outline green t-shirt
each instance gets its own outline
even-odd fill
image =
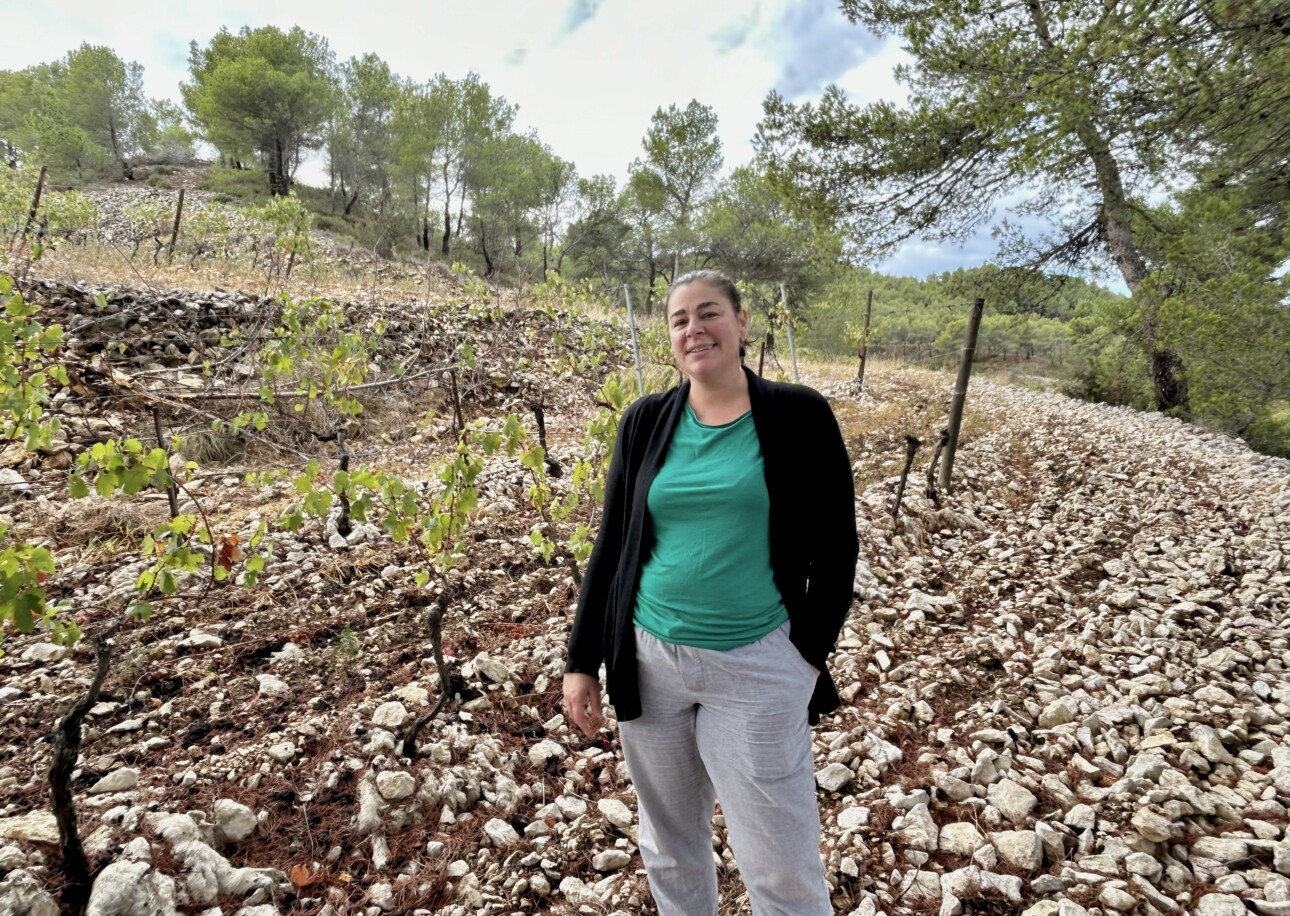
[[[635,609],[635,624],[662,641],[703,648],[729,649],[755,642],[789,619],[774,580],[770,562],[769,497],[764,478],[764,463],[751,412],[723,426],[701,425],[688,403],[673,435],[665,461],[651,484],[646,503],[654,535],[652,550],[641,571]]]

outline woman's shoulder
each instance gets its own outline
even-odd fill
[[[674,404],[681,390],[680,385],[663,392],[659,392],[643,396],[632,402],[624,411],[621,423],[631,425],[647,422],[659,416]]]
[[[774,381],[762,378],[751,376],[754,385],[758,387],[761,397],[778,408],[789,409],[799,409],[803,407],[830,407],[826,397],[815,389],[802,384]]]

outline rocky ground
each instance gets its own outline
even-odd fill
[[[831,397],[856,467],[862,557],[854,606],[831,665],[846,702],[814,730],[824,855],[838,913],[1290,914],[1290,465],[1177,421],[974,380],[953,493],[925,494],[926,446],[895,521],[890,511],[906,433],[930,442],[943,423],[949,377],[879,366],[863,395],[822,366],[809,379]],[[367,527],[339,541],[318,527],[275,535],[276,558],[256,590],[223,589],[121,632],[106,692],[91,713],[76,777],[82,832],[97,869],[91,914],[648,913],[631,786],[611,727],[589,742],[566,725],[559,707],[559,679],[576,584],[533,555],[525,471],[514,458],[490,462],[444,635],[453,701],[423,732],[417,757],[399,757],[396,737],[441,689],[425,626],[427,594],[411,580],[416,558]],[[206,331],[267,305],[254,297],[114,291],[122,349],[107,363],[86,325],[88,290],[51,282],[35,294],[75,337],[68,356],[86,390],[106,399],[47,454],[9,462],[7,520],[45,533],[60,559],[50,589],[87,607],[118,605],[142,567],[133,545],[149,521],[164,517],[164,497],[121,507],[68,500],[58,482],[71,454],[97,436],[144,427],[148,397],[169,397],[172,423],[185,420],[174,388],[222,343]],[[553,455],[572,464],[604,369],[587,357],[610,346],[621,360],[621,332],[534,309],[492,308],[428,309],[392,336],[386,361],[435,367],[465,339],[481,344],[466,411],[493,417],[545,398]],[[55,914],[59,872],[45,779],[51,728],[90,679],[91,650],[9,633],[0,675],[0,913]],[[453,441],[443,416],[420,425],[411,410],[439,397],[438,379],[393,404],[376,404],[356,446],[365,460],[416,471]],[[253,488],[228,467],[214,469],[194,495],[226,529],[248,534],[259,519],[273,521],[291,496],[289,481]],[[712,847],[723,877],[723,914],[749,913],[719,817]],[[247,445],[234,464],[261,462],[271,449]],[[216,352],[216,363],[237,366],[237,352]],[[307,436],[277,444],[308,452]]]

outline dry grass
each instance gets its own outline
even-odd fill
[[[164,497],[144,500],[107,499],[92,495],[83,499],[63,503],[54,508],[32,504],[24,506],[21,521],[38,527],[44,536],[51,537],[62,547],[110,547],[121,541],[132,544],[168,518],[168,506]]]
[[[372,271],[364,265],[347,263],[344,256],[319,251],[298,261],[289,279],[283,281],[261,265],[254,267],[249,253],[225,259],[201,258],[191,265],[177,254],[173,264],[153,265],[151,255],[143,249],[131,259],[129,247],[101,243],[63,244],[40,259],[40,275],[98,287],[121,285],[199,291],[222,288],[269,296],[285,291],[294,297],[324,297],[345,300],[356,298],[377,298],[387,301],[441,300],[460,297],[460,282],[435,261],[430,266],[407,263]]]

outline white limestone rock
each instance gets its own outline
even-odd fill
[[[54,898],[44,890],[39,881],[25,869],[14,869],[0,881],[0,913],[27,916],[59,916],[60,910]]]
[[[153,869],[148,862],[117,861],[109,864],[100,872],[93,884],[85,916],[178,916],[175,881],[172,877]]]
[[[484,832],[494,846],[500,849],[510,848],[520,842],[520,837],[516,830],[507,822],[498,818],[493,818],[484,823]]]
[[[240,842],[249,838],[256,830],[258,823],[255,813],[249,807],[231,799],[223,798],[214,802],[213,811],[218,838],[223,842]]]
[[[545,739],[538,742],[529,749],[528,758],[533,767],[543,769],[553,760],[562,760],[568,753],[561,744],[549,739]]]
[[[133,768],[121,768],[104,776],[94,783],[88,790],[90,794],[104,794],[129,791],[138,787],[138,770]]]
[[[372,723],[375,727],[386,729],[393,732],[398,732],[410,721],[411,716],[401,701],[393,700],[384,703],[377,707],[372,716]]]
[[[1102,888],[1098,898],[1101,903],[1110,910],[1121,912],[1128,912],[1136,908],[1138,901],[1134,896],[1122,889],[1108,884]]]
[[[258,694],[265,697],[276,698],[287,698],[293,694],[292,688],[283,680],[276,676],[268,674],[260,674],[255,676],[258,683]]]
[[[837,816],[837,823],[840,831],[855,831],[867,825],[869,821],[870,809],[865,807],[851,806],[842,810]]]
[[[1249,912],[1240,897],[1231,894],[1215,893],[1210,893],[1199,898],[1194,909],[1195,916],[1249,916]]]
[[[514,675],[506,665],[485,655],[479,655],[473,662],[475,670],[481,677],[498,684],[504,684],[515,679]]]
[[[383,771],[377,774],[375,781],[377,789],[382,797],[388,801],[397,801],[411,797],[416,790],[417,785],[416,780],[411,774],[401,771]]]
[[[626,852],[619,849],[608,849],[596,854],[593,858],[592,863],[593,868],[601,872],[611,872],[623,869],[631,862],[631,856]]]
[[[940,851],[954,855],[963,856],[970,856],[985,844],[986,840],[976,825],[970,822],[957,822],[943,825],[940,830],[939,843]]]
[[[295,759],[297,752],[296,746],[292,742],[288,741],[275,744],[268,747],[265,752],[272,759],[281,764],[285,764],[290,762]]]
[[[60,661],[68,656],[71,650],[67,647],[45,642],[32,644],[21,655],[22,660],[49,663]]]
[[[634,821],[633,815],[629,807],[620,800],[612,798],[602,798],[597,801],[597,808],[607,821],[620,829],[626,830],[631,827]]]
[[[59,842],[59,832],[56,819],[52,813],[43,811],[34,811],[26,814],[10,817],[0,818],[0,839],[57,846]]]
[[[1005,778],[989,787],[988,794],[989,801],[1007,820],[1017,823],[1027,819],[1037,804],[1037,797],[1023,786],[1009,778]]]
[[[840,763],[832,763],[815,773],[816,782],[819,787],[827,791],[838,791],[851,782],[856,774],[848,767]]]
[[[182,865],[184,886],[191,901],[198,906],[211,906],[222,896],[229,895],[249,898],[258,893],[266,899],[282,897],[292,888],[285,874],[276,869],[236,867],[202,840],[199,825],[188,815],[168,815],[161,818],[156,827],[158,834],[170,845],[172,855]],[[260,903],[260,900],[248,899],[248,903]]]
[[[1043,862],[1043,846],[1037,833],[1029,830],[998,831],[991,835],[991,841],[1003,863],[1014,868],[1032,872],[1039,870]]]

